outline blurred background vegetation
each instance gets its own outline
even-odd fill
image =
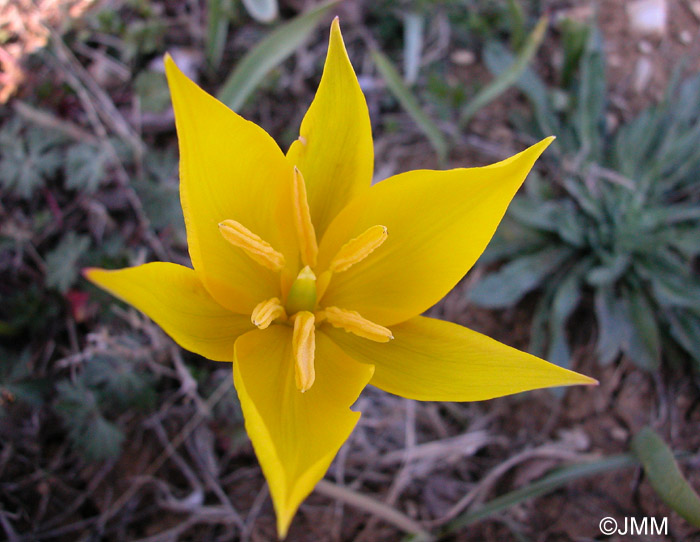
[[[508,156],[548,134],[559,138],[538,163],[476,268],[428,315],[455,321],[600,379],[599,388],[546,391],[474,404],[413,403],[368,388],[357,403],[364,417],[316,492],[301,508],[288,540],[597,540],[602,517],[669,517],[667,540],[700,539],[700,454],[700,3],[689,0],[641,0],[622,2],[419,0],[332,1],[292,0],[8,0],[0,3],[0,459],[0,531],[7,540],[274,540],[274,518],[265,485],[242,424],[229,367],[180,350],[147,318],[89,285],[79,274],[84,266],[115,268],[156,260],[189,264],[178,194],[177,141],[161,57],[168,50],[183,70],[221,100],[271,133],[285,150],[294,138],[321,75],[330,18],[339,14],[348,51],[368,100],[375,139],[376,181],[407,169],[480,166]]]

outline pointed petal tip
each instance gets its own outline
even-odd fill
[[[342,33],[340,27],[339,18],[340,17],[336,15],[333,20],[331,24],[330,35],[330,41],[331,43],[338,38],[343,42]]]
[[[163,58],[164,67],[167,75],[171,72],[180,70],[169,52],[166,52]]]
[[[571,386],[577,385],[592,386],[597,386],[600,384],[599,381],[586,375],[573,371],[567,370],[568,376],[569,377],[567,383],[562,385]]]
[[[539,150],[539,154],[543,153],[552,143],[557,137],[552,135],[545,138],[540,141],[532,146],[531,148]]]
[[[295,511],[283,510],[276,510],[277,520],[277,530],[278,538],[281,542],[286,539]]]

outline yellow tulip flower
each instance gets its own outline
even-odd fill
[[[193,269],[161,261],[119,270],[87,269],[86,278],[148,315],[184,348],[213,360],[233,362],[233,377],[249,435],[269,486],[276,513],[279,536],[285,537],[295,511],[325,473],[361,415],[349,409],[368,383],[404,398],[438,401],[477,401],[543,387],[596,383],[590,378],[556,366],[456,324],[419,316],[443,297],[460,280],[486,247],[514,195],[551,137],[506,160],[486,167],[445,171],[418,170],[397,175],[372,186],[373,145],[367,105],[348,57],[336,18],[331,27],[329,48],[319,89],[301,125],[300,135],[285,155],[265,130],[242,118],[190,81],[166,55],[165,64],[174,108],[180,149],[180,191]]]

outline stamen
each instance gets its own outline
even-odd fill
[[[301,259],[305,266],[315,267],[317,261],[318,249],[315,231],[314,227],[312,223],[305,184],[302,174],[295,165],[294,171],[292,191],[293,203],[295,226],[300,247]]]
[[[295,366],[295,381],[297,389],[303,393],[311,388],[314,382],[315,378],[314,355],[315,357],[315,317],[313,313],[307,311],[303,311],[296,314],[294,318],[293,340],[292,341]]]
[[[249,257],[265,267],[274,271],[279,271],[285,266],[285,259],[283,254],[277,251],[268,243],[236,221],[228,219],[218,224],[222,237],[232,244],[244,250]]]
[[[363,260],[377,248],[383,244],[387,237],[387,227],[380,225],[376,225],[371,227],[357,237],[352,239],[343,245],[330,263],[330,270],[334,272],[341,272],[346,270],[355,264]]]
[[[364,318],[356,311],[342,309],[335,307],[326,307],[323,311],[319,311],[318,317],[319,321],[326,320],[332,325],[337,328],[341,328],[347,331],[364,338],[383,343],[395,338],[389,329],[372,322]]]
[[[282,318],[286,317],[286,313],[279,299],[275,297],[258,304],[253,311],[251,316],[251,320],[253,324],[262,330],[266,329],[272,322],[278,318]]]

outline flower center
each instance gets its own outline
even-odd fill
[[[318,275],[314,272],[318,257],[318,245],[315,231],[311,218],[305,183],[302,174],[295,165],[291,190],[294,226],[297,236],[301,261],[304,265],[293,282],[284,300],[274,297],[260,302],[252,311],[251,322],[262,331],[275,322],[293,326],[292,347],[295,369],[295,382],[297,389],[303,393],[311,388],[315,379],[315,331],[317,326],[326,323],[374,342],[387,342],[394,338],[390,330],[361,316],[358,312],[331,306],[321,306],[324,294],[334,274],[343,272],[366,258],[384,243],[388,236],[387,227],[380,225],[372,226],[358,236],[345,243],[330,262],[329,267]],[[284,255],[237,221],[229,219],[219,223],[219,229],[224,239],[245,252],[248,256],[261,265],[280,274],[285,267],[286,261]]]
[[[288,294],[285,307],[288,314],[295,314],[301,311],[314,311],[317,299],[316,276],[307,264],[299,273],[296,279],[293,283]]]

